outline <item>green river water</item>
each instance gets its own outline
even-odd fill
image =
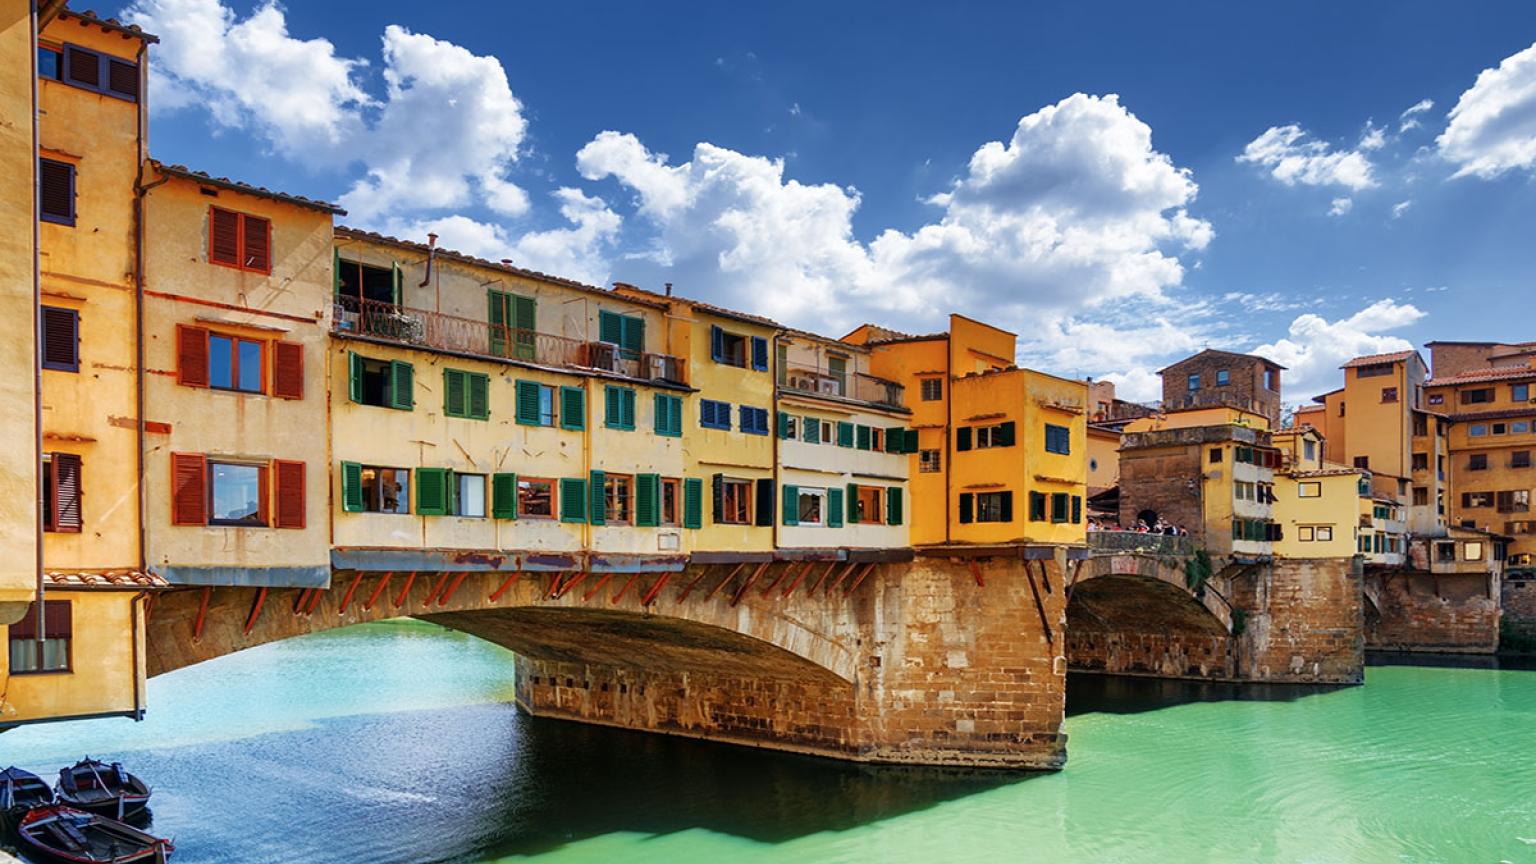
[[[422,623],[389,621],[254,649],[151,681],[148,721],[109,720],[24,728],[0,735],[0,760],[47,774],[84,753],[121,760],[155,785],[154,830],[176,839],[175,864],[496,862],[532,856],[570,862],[880,862],[1000,861],[1103,864],[1115,862],[1444,862],[1536,864],[1536,671],[1380,666],[1369,668],[1365,688],[1235,688],[1083,677],[1070,681],[1069,764],[1061,773],[1028,776],[868,767],[524,717],[510,707],[510,656],[495,646]]]

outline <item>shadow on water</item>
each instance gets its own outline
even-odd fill
[[[1199,702],[1248,701],[1295,701],[1305,697],[1336,691],[1351,685],[1297,685],[1198,681],[1077,673],[1068,674],[1066,710],[1067,717],[1091,713],[1129,714],[1153,711]]]
[[[1413,666],[1443,668],[1527,671],[1536,671],[1536,655],[1492,655],[1448,654],[1412,652],[1366,651],[1367,666]]]

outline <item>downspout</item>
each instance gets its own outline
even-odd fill
[[[783,473],[780,455],[780,445],[781,425],[777,379],[777,352],[779,340],[784,337],[781,331],[774,334],[768,365],[772,397],[770,401],[772,452],[771,474],[773,495],[777,500],[780,510],[783,510]],[[787,514],[780,512],[777,518],[772,519],[770,524],[772,550],[777,551],[780,547],[779,526]]]
[[[947,546],[951,541],[951,511],[953,460],[953,442],[954,378],[952,372],[952,354],[953,348],[952,335],[946,335],[946,345],[943,383],[945,399],[946,419],[943,432],[945,452],[944,471],[944,541]]]
[[[428,251],[425,266],[424,278],[418,287],[423,288],[427,287],[432,281],[434,273],[434,262],[437,249],[436,244],[438,237],[436,233],[428,232]]]
[[[147,191],[168,181],[166,176],[148,186],[144,185],[144,166],[147,156],[145,144],[145,118],[147,114],[147,71],[145,65],[146,45],[141,39],[136,57],[139,80],[139,99],[136,116],[136,130],[137,162],[133,211],[135,304],[136,480],[138,488],[138,570],[143,573],[147,567],[147,492],[145,484],[145,452],[144,323],[144,204]]]
[[[41,317],[40,237],[40,218],[38,154],[40,150],[39,117],[40,111],[37,60],[37,43],[38,9],[35,0],[29,4],[31,94],[31,121],[34,188],[32,198],[32,266],[34,326],[33,460],[35,499],[35,568],[36,576],[34,613],[39,651],[46,636],[44,569],[44,518],[45,492],[43,488],[41,463],[43,442],[42,417],[42,386],[41,363],[43,339]]]

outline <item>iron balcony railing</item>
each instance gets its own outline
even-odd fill
[[[893,407],[904,407],[903,386],[891,381],[862,373],[844,373],[840,375],[812,367],[790,364],[785,367],[780,386],[791,391],[856,400],[868,403]]]
[[[599,370],[641,380],[687,384],[686,362],[668,355],[628,351],[610,343],[591,342],[472,319],[352,297],[343,297],[336,300],[333,328],[336,332],[387,340],[405,345],[580,370]]]
[[[1097,552],[1131,552],[1184,557],[1194,553],[1196,546],[1194,538],[1187,536],[1168,535],[1118,530],[1100,530],[1086,532],[1088,547]]]

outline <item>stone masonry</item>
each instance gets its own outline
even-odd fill
[[[1366,577],[1366,593],[1373,607],[1366,620],[1367,647],[1378,650],[1459,653],[1493,653],[1499,646],[1500,610],[1498,591],[1489,585],[1496,579],[1488,574],[1432,574],[1425,571],[1391,571],[1370,572]]]

